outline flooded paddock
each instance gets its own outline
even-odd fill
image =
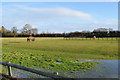
[[[66,72],[61,70],[57,72],[59,72],[59,75],[61,75],[72,78],[118,78],[118,76],[120,77],[120,74],[119,76],[118,73],[118,69],[119,71],[118,67],[120,60],[82,60],[82,58],[79,62],[92,61],[92,62],[96,61],[94,62],[99,62],[102,64],[98,64],[97,63],[98,67],[91,69],[93,70],[88,70],[84,72],[85,71],[81,71],[74,73],[70,73],[72,72],[66,71]],[[19,78],[46,78],[48,77],[38,75],[36,74],[21,70],[17,69],[12,69],[13,75]],[[48,70],[41,68],[34,67],[34,68],[39,70],[42,71],[53,73],[55,71],[49,70]],[[56,63],[61,64],[63,63],[59,63],[58,62]],[[74,61],[77,62],[78,64],[78,61]]]

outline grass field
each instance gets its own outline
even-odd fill
[[[107,39],[101,40],[103,39],[97,40],[85,40],[87,39],[81,40],[77,39],[71,40],[66,40],[62,38],[36,38],[36,41],[34,42],[26,42],[26,38],[2,38],[2,60],[8,62],[10,61],[12,63],[21,65],[25,66],[32,67],[36,66],[41,68],[57,70],[67,70],[72,72],[80,70],[86,71],[84,70],[89,70],[94,67],[96,66],[94,65],[99,63],[95,62],[90,62],[76,63],[73,61],[78,61],[81,59],[118,59],[118,40],[112,39],[114,40],[109,39],[108,41]]]

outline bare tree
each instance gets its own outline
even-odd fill
[[[24,34],[29,34],[30,35],[31,34],[30,31],[32,28],[33,27],[29,24],[25,24],[27,25],[23,26],[22,30],[20,31]]]
[[[29,24],[25,24],[27,25],[23,26],[22,30],[20,31],[24,34],[30,35],[35,34],[33,35],[37,34],[38,30],[37,28],[31,28],[33,27]]]
[[[11,32],[13,33],[14,37],[16,37],[18,33],[16,32],[18,31],[17,27],[12,27]]]

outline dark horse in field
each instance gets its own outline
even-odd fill
[[[31,37],[27,37],[27,42],[31,40],[31,41],[35,41],[35,37],[29,36]]]

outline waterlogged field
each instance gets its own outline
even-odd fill
[[[36,38],[36,41],[32,42],[26,42],[26,38],[2,38],[2,60],[6,62],[11,62],[11,63],[29,67],[33,68],[42,68],[51,70],[56,71],[62,70],[65,71],[69,71],[72,73],[80,71],[82,71],[84,72],[88,70],[93,70],[91,69],[97,67],[97,64],[101,64],[98,62],[94,62],[90,61],[80,62],[81,59],[118,59],[118,40],[112,39],[114,40],[109,39],[108,41],[107,39],[101,40],[103,39],[97,40],[85,40],[87,39],[81,40],[77,39],[71,40],[66,40],[62,38]]]

